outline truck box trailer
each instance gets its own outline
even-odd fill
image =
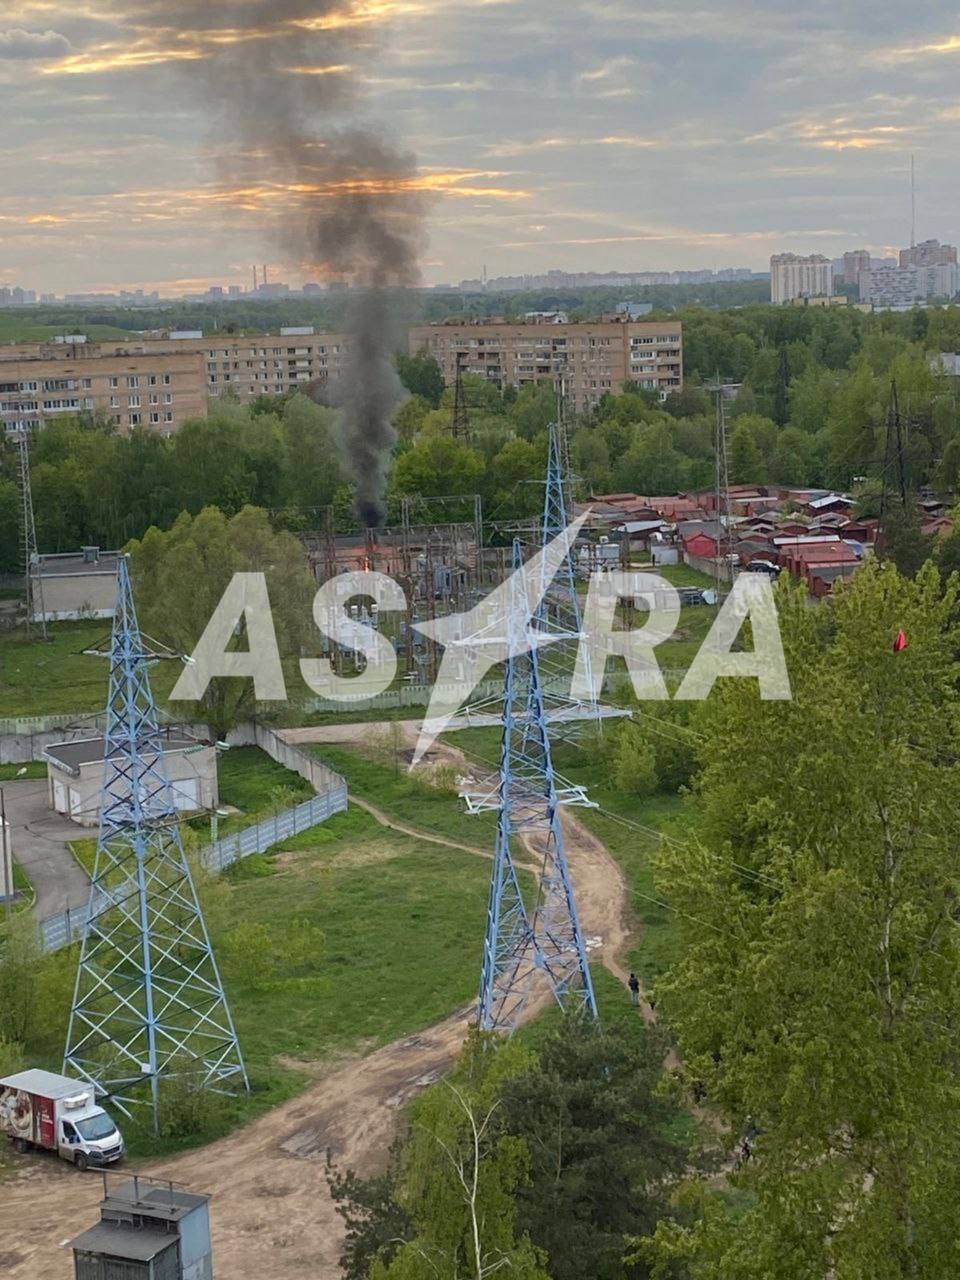
[[[22,1153],[34,1148],[54,1151],[81,1169],[115,1163],[124,1155],[123,1139],[113,1120],[97,1103],[94,1087],[90,1084],[40,1070],[28,1070],[0,1080],[0,1133],[9,1137],[16,1150]]]

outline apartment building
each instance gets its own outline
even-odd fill
[[[150,353],[181,352],[199,356],[203,361],[205,394],[215,400],[226,395],[234,396],[243,403],[262,395],[280,395],[311,384],[323,384],[341,374],[347,341],[340,335],[316,333],[312,326],[282,328],[279,334],[237,336],[219,333],[207,336],[195,331],[174,333],[162,338],[148,338],[123,345],[124,351]],[[115,344],[99,344],[113,349]]]
[[[0,348],[0,422],[8,434],[34,429],[58,416],[97,412],[114,422],[122,431],[143,427],[169,435],[189,419],[206,416],[207,408],[203,363],[199,355],[189,352],[118,355],[85,346],[60,347],[56,353],[46,348]]]
[[[132,336],[130,340],[90,343],[77,334],[71,340],[37,344],[14,344],[0,348],[0,420],[10,432],[34,427],[58,414],[102,413],[123,430],[145,426],[169,435],[189,419],[207,417],[209,402],[230,395],[244,404],[261,395],[282,395],[301,386],[323,384],[341,373],[346,341],[339,335],[316,334],[312,328],[285,328],[278,334],[204,336],[201,331],[175,332],[159,338]]]
[[[953,299],[960,291],[960,267],[955,262],[935,266],[875,268],[860,275],[860,300],[881,309],[899,310],[908,309],[931,298]]]
[[[833,294],[833,265],[831,260],[822,255],[803,256],[792,253],[772,255],[770,262],[771,286],[771,301],[775,305],[791,302],[798,297],[829,296]]]
[[[929,239],[899,251],[899,264],[901,268],[923,268],[956,265],[958,261],[958,252],[955,246],[940,243],[938,239]]]
[[[425,350],[438,361],[448,386],[455,381],[458,364],[467,372],[486,378],[502,389],[508,386],[520,388],[564,375],[568,397],[576,409],[583,411],[598,403],[603,395],[620,392],[628,381],[657,392],[661,400],[683,387],[682,324],[673,321],[655,322],[536,323],[520,324],[481,321],[473,323],[448,323],[411,328],[408,346],[412,355]]]

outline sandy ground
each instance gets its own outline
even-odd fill
[[[338,1280],[342,1231],[326,1184],[325,1163],[327,1149],[339,1165],[372,1172],[390,1144],[402,1105],[445,1073],[461,1049],[472,1009],[458,1013],[437,1026],[334,1069],[293,1100],[216,1144],[148,1168],[211,1196],[215,1271],[219,1280],[247,1280],[254,1275],[279,1280]],[[0,1272],[14,1280],[55,1280],[72,1276],[72,1259],[62,1244],[97,1220],[102,1184],[96,1173],[81,1175],[52,1156],[30,1156],[14,1178],[0,1185]],[[623,982],[628,975],[621,962],[628,940],[626,919],[627,891],[620,869],[604,847],[567,811],[564,818],[567,847],[583,928],[590,941],[592,961],[599,960]],[[341,726],[285,734],[293,741],[362,741],[372,726]],[[489,858],[490,854],[466,845],[454,846]],[[640,1011],[652,1022],[654,1012],[645,1004]],[[417,722],[404,723],[407,733],[418,730]],[[447,759],[458,756],[446,748]]]

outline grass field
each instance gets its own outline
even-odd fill
[[[492,849],[496,833],[496,818],[494,814],[468,815],[459,796],[436,788],[416,776],[410,777],[405,760],[395,766],[370,758],[373,747],[351,748],[323,746],[313,748],[319,758],[347,779],[351,795],[365,799],[389,816],[425,832],[475,847]]]
[[[291,840],[270,856],[248,860],[201,891],[252,1087],[221,1127],[233,1127],[293,1096],[326,1068],[352,1054],[364,1054],[440,1020],[473,999],[478,981],[490,864],[479,858],[386,831],[362,810],[355,808]],[[229,936],[237,930],[262,927],[270,938],[286,939],[294,922],[305,922],[323,932],[319,954],[265,973],[255,957],[238,956]],[[188,1143],[156,1143],[149,1134],[126,1126],[134,1154],[171,1150]]]
[[[29,635],[22,629],[0,635],[0,716],[7,717],[101,712],[105,706],[107,695],[108,667],[106,659],[86,656],[83,651],[93,647],[102,648],[112,625],[108,620],[95,621],[57,623],[48,628],[49,639],[45,642],[35,634]],[[151,682],[158,701],[165,699],[181,671],[179,664],[164,661],[151,669]]]

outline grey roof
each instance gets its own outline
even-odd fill
[[[860,565],[852,562],[843,563],[814,567],[809,570],[809,575],[825,582],[832,582],[838,578],[851,576]]]
[[[726,531],[723,525],[715,520],[703,520],[699,521],[684,521],[678,522],[678,530],[682,539],[690,538],[700,533],[715,540],[726,535]]]
[[[162,1231],[141,1229],[101,1222],[72,1240],[69,1245],[73,1250],[103,1254],[131,1261],[149,1262],[168,1249],[177,1247],[177,1237]]]
[[[105,1212],[129,1212],[133,1206],[142,1214],[163,1221],[178,1221],[208,1203],[209,1196],[177,1189],[173,1184],[157,1185],[141,1178],[112,1186],[101,1205]]]
[[[77,553],[60,555],[54,554],[40,556],[38,562],[41,577],[78,576],[115,576],[120,556],[120,552],[105,552],[101,551],[95,561],[88,561],[83,558],[83,553]]]
[[[77,1096],[85,1092],[95,1097],[94,1086],[89,1083],[72,1079],[40,1069],[29,1069],[0,1080],[0,1086],[12,1088],[54,1100],[58,1100]]]
[[[44,756],[72,772],[77,772],[84,765],[104,761],[105,740],[103,736],[87,739],[82,739],[49,745],[44,751]],[[163,754],[172,754],[205,747],[207,744],[192,738],[180,736],[161,736]]]
[[[624,523],[621,527],[622,531],[627,534],[632,534],[653,531],[661,529],[666,522],[662,519],[654,520],[632,521]]]

